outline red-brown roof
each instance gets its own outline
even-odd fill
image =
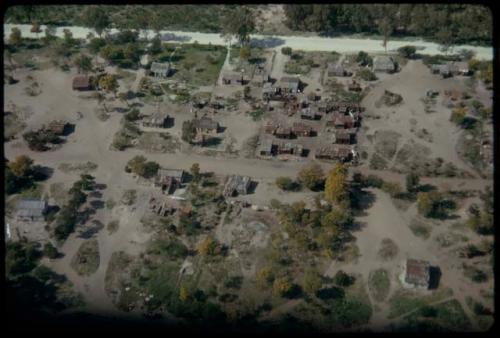
[[[73,88],[86,88],[90,86],[90,81],[89,77],[81,75],[73,78]]]

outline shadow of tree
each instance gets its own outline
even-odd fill
[[[259,39],[255,38],[251,39],[250,44],[251,47],[266,48],[274,48],[279,46],[284,45],[285,41],[283,39],[274,37],[267,37],[265,38]]]
[[[94,220],[90,223],[93,224],[80,231],[78,236],[76,237],[87,239],[91,238],[92,236],[104,228],[104,224],[98,220]]]

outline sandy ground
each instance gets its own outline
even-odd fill
[[[372,39],[338,38],[309,37],[291,36],[276,36],[280,44],[273,47],[280,48],[286,46],[296,49],[308,51],[336,51],[342,53],[348,53],[357,52],[361,50],[372,53],[381,52],[385,51],[381,40]],[[201,44],[226,45],[224,40],[218,33],[205,33],[173,31],[161,31],[160,34],[172,34],[187,39],[187,44],[196,41]],[[440,54],[439,48],[438,44],[421,40],[407,41],[398,41],[390,40],[387,44],[387,51],[394,51],[403,46],[411,44],[419,48],[419,53],[424,54]],[[478,47],[467,45],[455,46],[455,50],[466,49],[476,51],[476,58],[490,60],[493,58],[493,49],[489,47]],[[70,29],[75,38],[86,38],[89,32],[96,33],[91,30],[83,27],[73,26],[66,27],[58,27],[56,31],[56,36],[63,36],[63,29]],[[31,25],[22,25],[4,24],[4,39],[8,38],[9,33],[14,26],[21,30],[22,36],[27,37],[36,38],[36,34],[30,32]],[[253,40],[273,40],[273,36],[256,34],[251,36]],[[116,33],[117,29],[111,29],[110,33]],[[149,36],[153,36],[153,31],[149,31]],[[42,32],[46,27],[41,25]],[[39,34],[40,38],[44,34]]]
[[[364,119],[363,126],[370,128],[366,134],[373,135],[376,131],[393,130],[402,135],[399,141],[399,149],[410,139],[429,148],[432,152],[430,158],[440,157],[446,162],[452,162],[459,168],[469,171],[474,172],[472,168],[461,160],[456,152],[450,150],[455,148],[458,139],[462,130],[449,121],[451,110],[441,104],[445,90],[457,89],[461,91],[467,90],[464,83],[465,78],[452,78],[444,79],[431,73],[429,69],[420,61],[409,60],[400,72],[388,77],[382,81],[378,81],[362,102],[363,107],[367,107],[366,113],[371,115],[380,116],[380,119]],[[400,94],[403,98],[403,104],[391,107],[383,105],[377,108],[376,103],[383,94],[385,89]],[[423,100],[427,89],[436,90],[440,93],[436,104],[433,108],[435,112],[426,114]],[[426,129],[432,136],[434,142],[428,142],[418,137],[410,131],[412,119],[416,120],[415,130]]]

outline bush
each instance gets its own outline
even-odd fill
[[[135,121],[139,119],[140,113],[138,109],[132,109],[130,112],[125,115],[125,119],[128,121]]]
[[[400,184],[396,182],[384,182],[381,187],[382,190],[387,193],[392,197],[394,198],[399,196],[402,192],[402,189]]]
[[[49,243],[45,243],[43,250],[43,255],[51,259],[54,259],[58,257],[59,256],[59,252],[58,251],[52,244],[53,243],[47,242]]]
[[[366,68],[363,68],[357,72],[357,76],[366,81],[373,81],[377,80],[377,78],[375,74],[373,72]]]
[[[291,55],[292,53],[292,48],[290,47],[282,47],[281,51],[283,55]]]
[[[288,191],[292,191],[297,189],[298,188],[298,184],[290,178],[288,177],[278,177],[275,182],[278,187],[283,190]]]
[[[366,52],[362,51],[360,51],[357,56],[356,58],[356,62],[357,62],[362,66],[367,66],[371,67],[373,64],[373,60]]]
[[[345,287],[352,285],[354,283],[355,279],[354,277],[349,275],[342,270],[340,270],[335,274],[334,279],[334,281],[337,285]]]
[[[398,48],[398,53],[402,56],[409,59],[413,59],[415,57],[416,49],[416,48],[417,47],[408,45],[409,46],[405,46]]]

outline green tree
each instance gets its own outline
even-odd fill
[[[240,59],[245,60],[247,61],[251,56],[251,51],[250,47],[246,46],[240,48],[239,53]]]
[[[154,177],[157,173],[159,168],[160,167],[158,163],[150,161],[148,162],[146,162],[144,166],[144,172],[142,176],[145,178],[150,178]]]
[[[304,274],[303,285],[304,290],[309,293],[314,294],[322,287],[322,276],[314,269],[311,268],[306,270]]]
[[[338,203],[343,200],[347,197],[347,170],[345,166],[341,163],[337,163],[335,167],[328,174],[325,183],[325,199],[331,203]]]
[[[78,70],[78,73],[83,72],[83,73],[87,73],[92,70],[92,62],[90,58],[85,55],[81,54],[75,59],[74,63]]]
[[[222,35],[226,37],[236,37],[238,40],[241,46],[247,46],[250,41],[250,35],[255,29],[255,20],[253,15],[250,9],[246,6],[237,6],[237,8],[230,10],[224,17],[222,21]]]
[[[292,190],[294,189],[296,185],[294,181],[291,178],[287,177],[278,177],[275,182],[278,187],[283,190]]]
[[[292,48],[290,47],[282,47],[281,51],[283,55],[291,55],[292,53]]]
[[[316,163],[315,163],[303,168],[298,174],[297,178],[299,182],[308,188],[312,190],[317,189],[319,185],[321,185],[324,180],[324,173],[320,165]]]
[[[75,40],[73,37],[73,33],[68,29],[64,29],[63,32],[64,36],[63,37],[63,45],[68,48],[70,48],[74,46],[75,44]]]
[[[22,42],[22,38],[21,31],[17,28],[15,27],[11,29],[11,33],[9,37],[9,44],[14,45],[12,46],[18,47]]]
[[[119,86],[117,81],[114,75],[112,74],[106,74],[100,78],[99,83],[100,87],[106,91],[107,92],[113,92],[113,93],[116,98],[116,93]]]
[[[199,181],[201,176],[200,175],[200,168],[199,163],[193,163],[193,164],[190,169],[191,175],[193,176],[193,180],[194,182],[198,182]]]
[[[273,282],[274,278],[273,269],[269,266],[265,266],[259,270],[256,274],[256,281],[258,285],[264,288],[268,286]]]
[[[103,32],[109,27],[111,23],[109,15],[104,11],[102,7],[98,6],[87,6],[81,15],[81,20],[84,26],[90,28],[94,29],[97,34],[101,37]]]
[[[285,277],[279,277],[274,280],[273,285],[273,294],[277,295],[282,297],[287,295],[292,291],[293,287],[293,286],[289,279]]]
[[[413,59],[415,56],[416,52],[416,48],[417,47],[408,45],[409,46],[405,46],[398,48],[398,53],[402,56],[408,59]]]
[[[196,247],[199,254],[203,256],[212,256],[217,254],[220,252],[220,248],[218,244],[214,239],[210,237],[206,237],[206,238],[202,240],[198,243]]]
[[[49,242],[46,242],[43,248],[43,255],[51,259],[54,259],[58,257],[59,255],[59,253],[57,249]]]
[[[418,189],[419,185],[420,178],[417,173],[413,172],[410,173],[406,175],[406,190],[411,193],[416,191]]]
[[[154,36],[154,37],[151,41],[151,46],[149,49],[150,53],[154,55],[161,53],[162,51],[161,36],[158,34]]]
[[[31,176],[33,173],[33,160],[27,156],[25,155],[21,155],[17,157],[14,161],[8,162],[8,165],[10,169],[15,176],[23,178],[26,177]]]

